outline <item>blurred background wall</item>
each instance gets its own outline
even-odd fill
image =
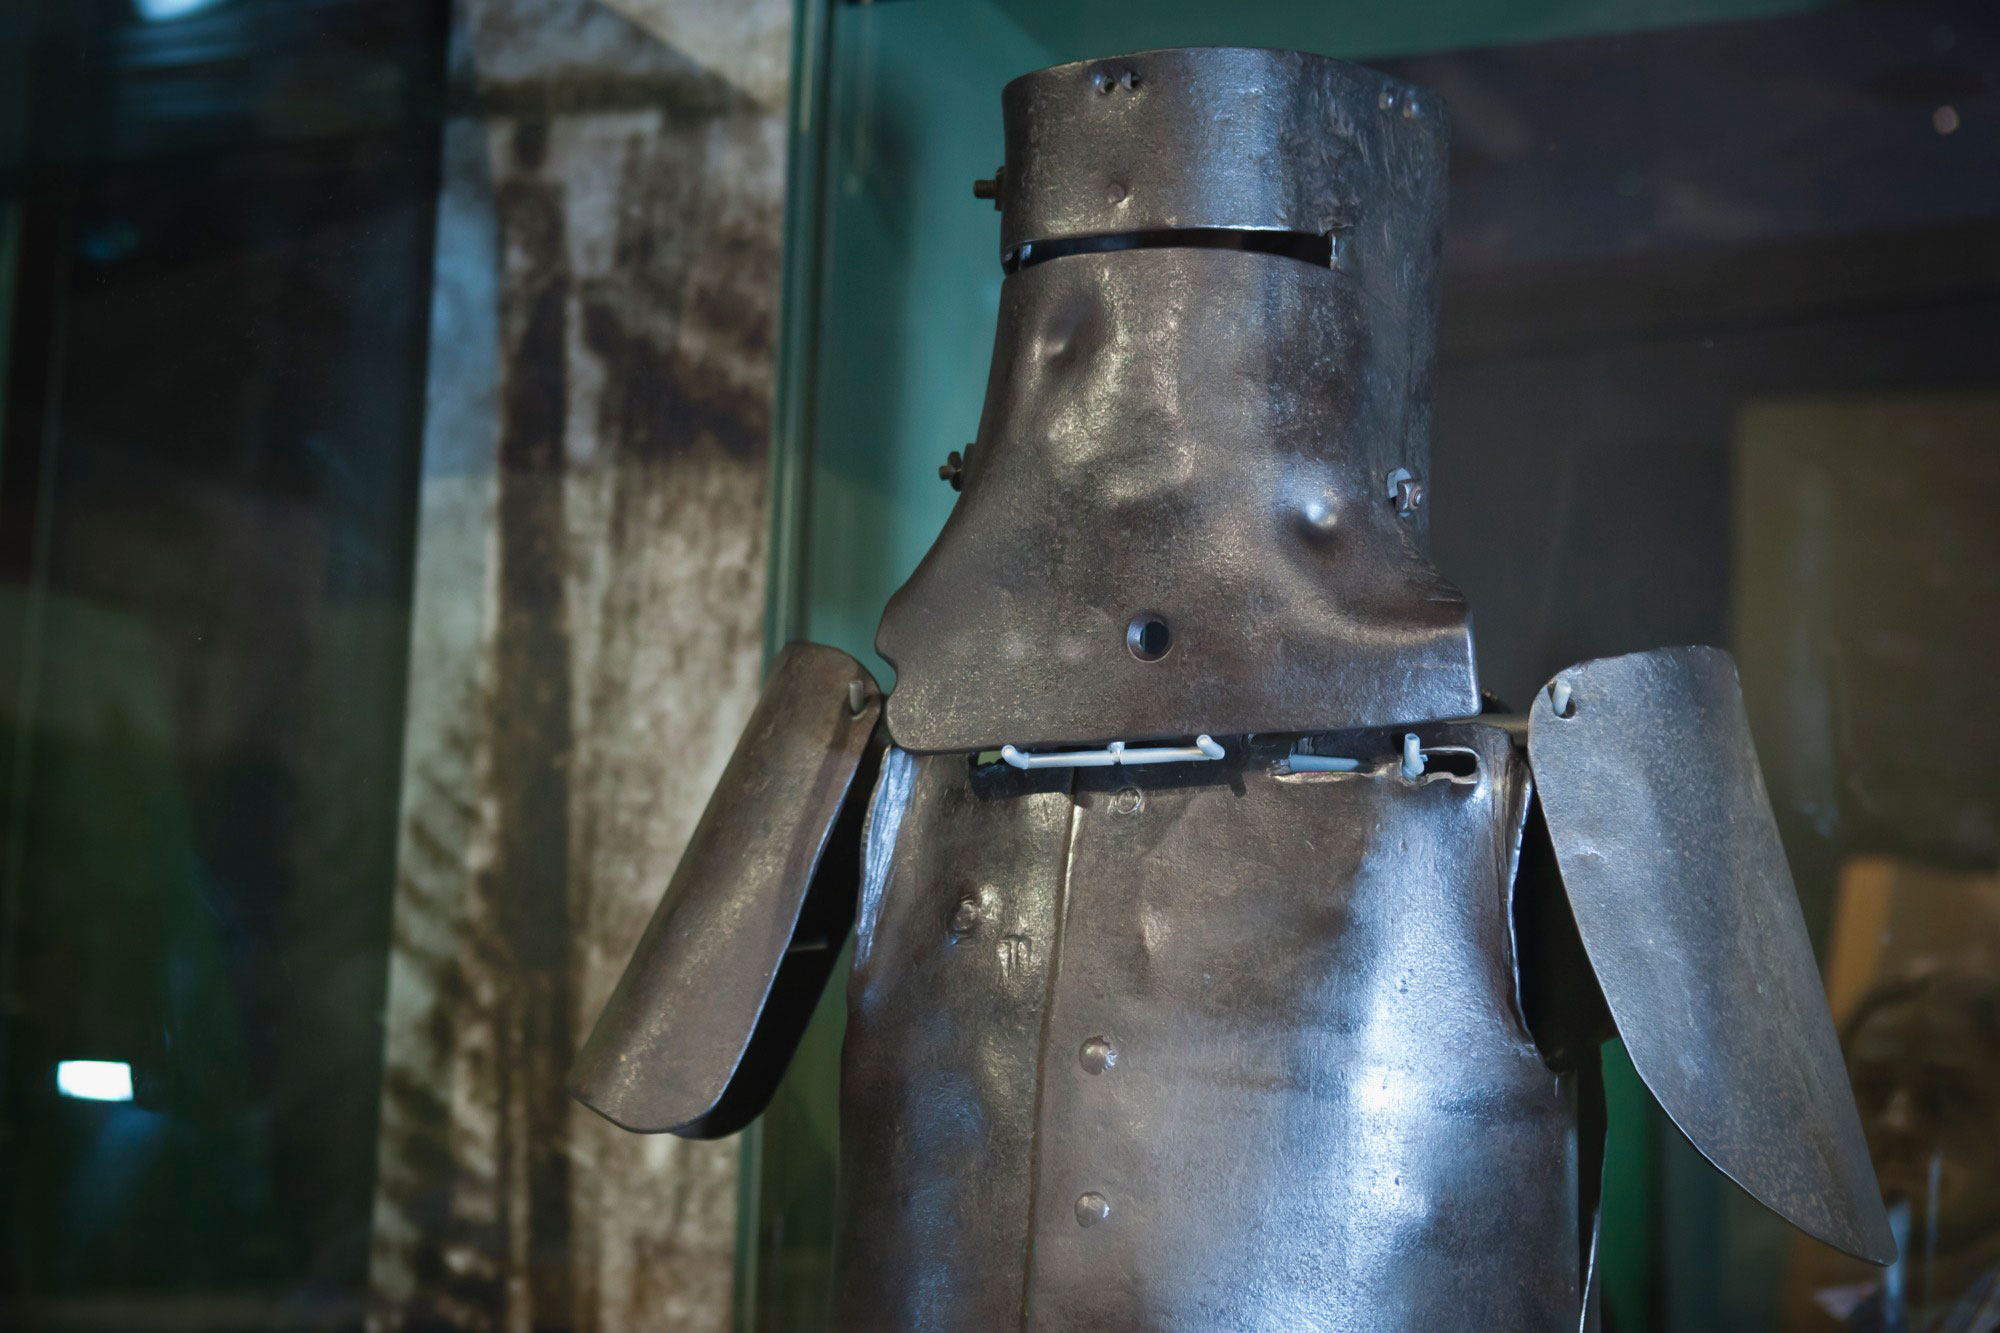
[[[791,12],[787,0],[26,0],[0,7],[0,1059],[0,1328],[719,1328],[729,1320],[738,1147],[626,1136],[568,1101],[561,1074],[647,916],[752,700],[761,666],[767,469]],[[129,1081],[80,1089],[61,1072],[87,1059]]]
[[[413,639],[371,1280],[381,1326],[722,1329],[729,1321],[738,1145],[628,1135],[570,1101],[561,1079],[645,923],[754,699],[762,661],[767,456],[783,175],[789,6],[782,0],[725,6],[682,0],[458,0],[451,55],[418,537]]]

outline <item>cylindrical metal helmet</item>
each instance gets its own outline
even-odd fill
[[[985,410],[963,471],[963,494],[935,545],[885,611],[877,647],[899,670],[887,717],[897,743],[918,752],[1389,725],[1471,714],[1479,708],[1466,604],[1428,563],[1422,489],[1427,479],[1436,289],[1446,179],[1443,105],[1426,92],[1353,65],[1293,51],[1163,50],[1043,69],[1013,81],[1004,92],[1007,155],[997,183],[1005,280]]]

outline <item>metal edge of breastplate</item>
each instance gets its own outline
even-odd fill
[[[1423,236],[1428,218],[1442,210],[1442,165],[1448,128],[1444,105],[1435,94],[1361,66],[1309,53],[1274,49],[1217,47],[1152,50],[1055,66],[1021,75],[1002,90],[1007,156],[1000,184],[1002,253],[1035,241],[1182,228],[1216,228],[1340,235],[1355,227],[1366,196],[1378,196],[1385,178],[1396,181],[1397,239]]]
[[[1585,662],[1557,674],[1530,709],[1529,759],[1579,934],[1633,1066],[1673,1123],[1718,1170],[1788,1222],[1845,1253],[1880,1264],[1894,1260],[1895,1249],[1818,971],[1755,755],[1733,661],[1718,648],[1684,647]]]
[[[734,1133],[762,1111],[789,1062],[852,925],[858,888],[860,824],[880,755],[881,692],[867,670],[845,652],[818,644],[794,643],[784,648],[656,910],[569,1074],[568,1088],[578,1100],[625,1129],[708,1139]]]

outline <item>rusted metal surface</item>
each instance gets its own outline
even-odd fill
[[[1752,744],[1733,662],[1718,648],[1675,648],[1583,663],[1558,674],[1530,713],[1530,752],[1544,810],[1581,939],[1634,1066],[1669,1116],[1707,1158],[1751,1195],[1808,1233],[1858,1257],[1886,1263],[1896,1255],[1828,1008]]]
[[[1576,1328],[1582,1303],[1572,1076],[1547,1067],[1516,1003],[1512,916],[1513,855],[1530,793],[1526,768],[1503,730],[1446,724],[1419,733],[1473,771],[1402,779],[1391,732],[1339,738],[1365,765],[1353,773],[1280,775],[1289,742],[1258,745],[1213,765],[1019,772],[950,754],[915,759],[915,778],[890,859],[879,901],[858,940],[844,1078],[844,1178],[835,1326],[850,1329],[1042,1327]]]
[[[765,472],[784,128],[780,114],[601,6],[580,0],[467,0],[461,5],[439,242],[394,954],[385,1016],[387,1068],[371,1269],[378,1327],[727,1328],[735,1210],[735,1148],[627,1137],[565,1097],[562,1077],[645,923],[756,696],[761,644]]]
[[[834,648],[796,642],[785,649],[656,911],[572,1070],[568,1086],[576,1097],[622,1128],[708,1139],[734,1133],[762,1112],[789,1062],[852,924],[860,867],[853,853],[874,768],[870,744],[880,713],[880,691],[859,662]]]

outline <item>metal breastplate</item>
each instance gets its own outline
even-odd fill
[[[1283,746],[1255,747],[1216,765],[1021,773],[955,756],[890,755],[877,805],[853,976],[843,1082],[843,1176],[834,1324],[842,1329],[1066,1328],[1325,1329],[1576,1326],[1580,1301],[1573,1086],[1545,1065],[1518,1009],[1510,911],[1515,856],[1529,791],[1526,770],[1502,731],[1472,724],[1423,729],[1426,746],[1461,750],[1477,772],[1401,778],[1388,736],[1368,737],[1360,752],[1385,756],[1350,774],[1278,774]]]

